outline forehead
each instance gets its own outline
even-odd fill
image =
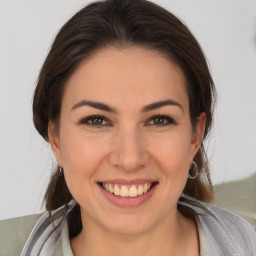
[[[72,104],[83,99],[100,101],[114,105],[123,105],[124,102],[138,105],[142,105],[156,101],[165,100],[169,98],[180,101],[184,104],[188,104],[187,94],[185,85],[186,81],[182,70],[167,56],[157,51],[140,47],[120,48],[109,47],[102,49],[88,58],[84,59],[72,75],[67,84],[63,100],[67,104]]]

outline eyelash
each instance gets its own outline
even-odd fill
[[[81,120],[80,123],[83,124],[90,126],[99,127],[109,125],[107,124],[102,125],[95,124],[91,124],[93,123],[89,124],[88,122],[93,120],[94,119],[101,119],[106,122],[110,123],[110,121],[103,116],[97,115],[93,115]]]
[[[96,128],[100,128],[103,126],[109,126],[110,122],[108,119],[103,116],[97,115],[93,115],[81,120],[80,123],[81,124],[82,124],[95,127]],[[168,116],[164,115],[155,115],[151,117],[147,120],[148,123],[155,119],[164,119],[164,123],[162,124],[148,124],[150,125],[154,125],[159,127],[163,127],[169,125],[177,125],[177,122],[172,118]],[[93,124],[92,121],[94,119],[99,119],[103,121],[101,122],[107,122],[107,124]],[[89,123],[90,122],[92,123]]]
[[[165,122],[162,124],[153,124],[151,125],[161,126],[172,125],[176,125],[177,123],[174,119],[168,116],[164,115],[156,115],[152,116],[149,120],[151,121],[155,119],[164,119],[168,122],[163,121]]]

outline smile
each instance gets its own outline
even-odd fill
[[[146,193],[153,187],[154,183],[155,182],[150,182],[152,183],[136,184],[131,185],[117,184],[105,183],[101,183],[101,186],[107,191],[116,196],[125,197],[130,197],[134,198],[135,197],[140,196]]]
[[[111,203],[119,207],[125,207],[123,208],[132,207],[137,207],[145,203],[150,200],[150,199],[154,193],[159,182],[157,181],[141,179],[139,180],[131,180],[129,181],[121,179],[117,179],[113,180],[108,180],[102,181],[97,183],[105,198]]]

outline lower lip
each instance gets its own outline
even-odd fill
[[[123,197],[117,196],[109,192],[103,188],[99,185],[98,185],[103,193],[107,199],[109,201],[113,204],[120,207],[136,207],[141,205],[148,201],[152,196],[156,187],[157,187],[157,184],[153,184],[155,185],[146,193],[136,197]]]

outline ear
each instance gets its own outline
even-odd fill
[[[62,158],[61,154],[60,145],[59,136],[56,128],[56,124],[50,121],[48,125],[48,137],[51,147],[53,154],[54,154],[57,161],[60,167],[61,166],[62,168]]]
[[[193,132],[191,144],[192,153],[193,159],[194,157],[198,151],[201,145],[203,139],[205,128],[206,119],[206,115],[203,111],[197,119],[196,129]]]

